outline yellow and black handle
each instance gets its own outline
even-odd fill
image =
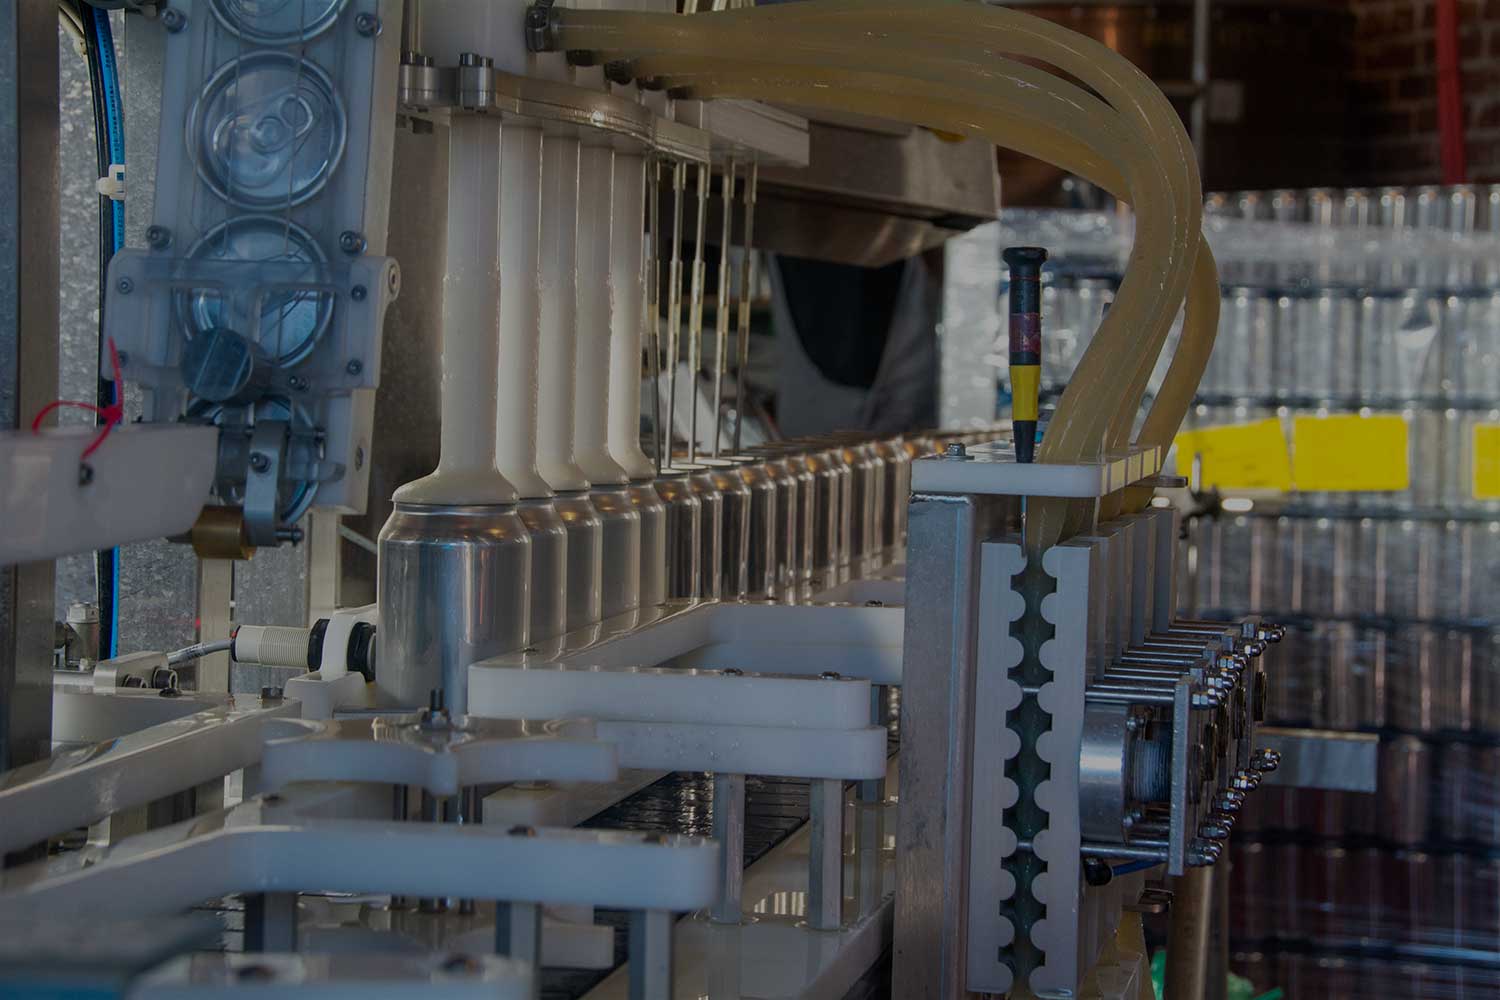
[[[1041,269],[1048,256],[1046,250],[1038,247],[1011,247],[1004,250],[1003,258],[1009,269],[1009,372],[1012,390],[1012,419],[1016,460],[1028,464],[1034,460],[1039,404],[1041,353]]]

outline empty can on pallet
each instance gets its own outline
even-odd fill
[[[653,485],[664,507],[665,598],[670,600],[697,599],[702,595],[702,505],[686,473],[667,472],[655,479]]]
[[[554,508],[551,500],[528,499],[520,501],[516,506],[517,513],[529,531],[531,539],[531,608],[530,645],[552,641],[566,632],[568,603],[567,578],[567,530],[563,520]]]
[[[884,462],[885,474],[885,515],[882,539],[885,563],[904,560],[911,478],[911,459],[904,442],[899,439],[889,439],[876,442],[877,451]]]
[[[630,489],[625,486],[595,486],[588,495],[601,524],[600,614],[602,618],[610,618],[637,608],[641,602],[642,517],[633,504]]]
[[[467,711],[467,667],[477,660],[526,647],[530,637],[531,534],[513,505],[449,506],[397,503],[379,536],[378,602],[380,615],[379,656],[376,683],[382,699],[401,706],[424,707],[432,690],[443,690],[446,706],[457,715]]]
[[[841,498],[842,486],[839,471],[823,451],[810,451],[799,456],[800,462],[813,478],[813,488],[809,493],[812,522],[812,570],[810,588],[817,591],[833,586],[839,582],[841,521]]]
[[[778,575],[778,561],[780,534],[783,523],[778,520],[780,485],[766,465],[751,456],[738,457],[737,475],[750,492],[748,519],[745,600],[767,600],[781,596]]]
[[[697,472],[689,475],[688,484],[701,504],[700,555],[701,587],[697,597],[716,600],[723,596],[724,565],[726,561],[725,542],[725,495],[716,483],[715,476],[708,472]]]
[[[773,545],[774,553],[773,563],[774,595],[782,601],[796,598],[802,568],[801,549],[803,540],[799,528],[799,482],[788,461],[777,457],[775,452],[769,452],[760,469],[774,487],[774,507],[772,517]]]

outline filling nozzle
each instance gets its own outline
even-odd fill
[[[1034,459],[1039,408],[1041,352],[1041,268],[1047,257],[1046,249],[1036,247],[1009,247],[1001,255],[1009,268],[1009,372],[1012,389],[1012,421],[1016,460],[1021,463],[1031,463]]]

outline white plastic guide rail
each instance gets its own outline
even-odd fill
[[[969,447],[963,456],[947,455],[916,460],[912,464],[912,489],[916,492],[1056,497],[1065,498],[1099,498],[1155,475],[1162,467],[1163,449],[1133,445],[1125,453],[1113,454],[1098,462],[1077,464],[1017,463],[1008,444],[1002,442]]]
[[[151,834],[146,845],[125,844],[101,856],[92,865],[0,894],[0,918],[83,916],[93,919],[166,915],[227,894],[308,891],[397,894],[420,897],[452,897],[550,904],[579,904],[636,910],[689,911],[709,905],[717,894],[718,842],[702,838],[588,830],[537,828],[520,835],[493,827],[439,823],[309,819],[267,800],[260,799]]]
[[[93,823],[113,813],[151,802],[256,763],[261,756],[265,725],[281,716],[295,716],[300,706],[293,699],[262,704],[254,698],[240,698],[234,705],[211,709],[158,725],[104,744],[63,751],[50,759],[0,774],[0,853],[16,850],[40,841],[52,834]]]
[[[213,1000],[220,997],[281,995],[284,991],[309,1000],[527,1000],[533,997],[533,968],[523,961],[491,955],[405,954],[207,954],[201,953],[178,958],[138,980],[127,993],[127,1000]]]

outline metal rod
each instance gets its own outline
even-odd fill
[[[629,1000],[669,1000],[673,997],[672,918],[665,910],[632,911],[630,917],[629,940]]]
[[[714,435],[712,454],[717,459],[721,452],[723,385],[727,364],[731,258],[729,250],[732,238],[736,162],[731,157],[725,164],[722,181],[722,226],[715,323],[716,330],[713,395]]]
[[[754,213],[758,175],[758,162],[752,158],[749,166],[744,191],[744,237],[742,249],[740,297],[738,303],[738,331],[735,412],[733,447],[735,455],[741,453],[743,419],[746,406],[746,371],[748,364],[750,321],[754,282],[756,277],[753,248]]]
[[[689,312],[689,365],[690,385],[689,402],[690,406],[688,452],[689,464],[696,464],[698,444],[698,388],[702,357],[703,315],[705,275],[705,253],[706,219],[708,200],[708,185],[711,166],[707,161],[697,166],[697,199],[695,245],[695,257],[693,263]]]
[[[836,779],[817,779],[810,782],[810,862],[806,920],[814,929],[833,930],[841,926],[843,903],[843,782]]]
[[[1172,881],[1173,901],[1168,942],[1164,997],[1168,1000],[1200,1000],[1207,996],[1209,928],[1213,906],[1213,870],[1209,867],[1193,867]]]
[[[532,965],[534,987],[539,989],[542,927],[542,909],[539,904],[501,901],[496,905],[495,954],[518,960]]]
[[[243,947],[246,953],[289,953],[297,951],[297,894],[289,892],[266,892],[246,895],[245,900],[244,931]]]
[[[661,355],[659,253],[658,241],[661,221],[659,192],[660,176],[660,161],[653,156],[648,164],[649,253],[645,256],[647,272],[647,290],[646,301],[653,408],[652,418],[653,454],[657,475],[663,470],[662,407],[660,380]]]
[[[422,0],[403,0],[403,8],[401,40],[402,57],[410,54],[414,55],[422,52]]]
[[[1083,857],[1094,857],[1103,859],[1153,861],[1168,862],[1168,850],[1163,847],[1128,845],[1099,844],[1083,843],[1079,849]]]
[[[686,165],[682,160],[672,164],[673,208],[668,290],[668,346],[667,355],[669,388],[668,393],[669,407],[664,432],[667,464],[671,464],[675,438],[675,420],[677,404],[677,376],[681,358],[681,289],[682,281],[681,226],[684,195]]]
[[[745,776],[741,774],[714,774],[712,825],[713,837],[721,844],[720,899],[711,910],[711,920],[721,923],[739,923],[741,919],[744,861],[745,810]]]

